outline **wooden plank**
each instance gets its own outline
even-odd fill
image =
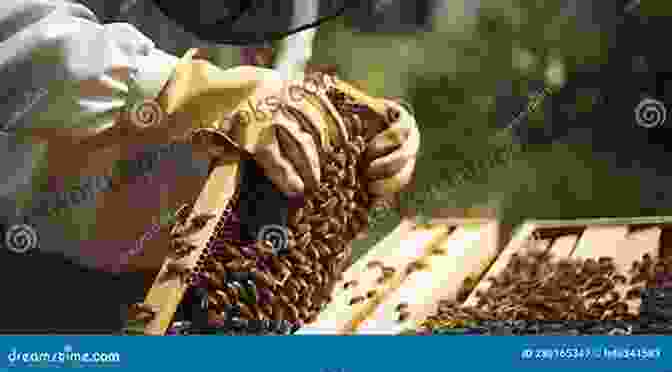
[[[297,334],[350,334],[359,324],[375,307],[379,297],[383,296],[395,286],[408,264],[421,258],[425,252],[427,246],[442,238],[449,231],[449,227],[445,225],[433,225],[427,228],[414,229],[415,225],[408,221],[380,242],[363,257],[353,264],[343,275],[343,279],[337,282],[332,297],[332,301],[325,310],[321,312],[316,321],[303,327]],[[377,282],[382,275],[381,267],[366,267],[377,262],[396,271],[383,283]],[[364,301],[351,305],[351,300],[357,297],[363,297]]]
[[[591,226],[586,229],[581,238],[572,256],[582,258],[596,258],[602,256],[612,256],[619,261],[614,255],[618,253],[627,258],[632,252],[615,252],[615,246],[626,237],[628,231],[628,227],[624,225],[618,226]]]
[[[662,224],[668,224],[672,223],[672,216],[641,216],[643,217],[617,218],[599,218],[587,219],[565,220],[528,220],[524,222],[527,224],[533,224],[541,228],[564,227],[589,226],[620,225]]]
[[[427,264],[427,269],[411,273],[399,288],[388,295],[375,311],[357,330],[356,334],[386,334],[391,335],[400,333],[407,329],[417,329],[422,321],[438,310],[439,300],[455,300],[465,278],[472,276],[478,279],[496,257],[498,250],[497,223],[491,221],[483,224],[462,226],[458,227],[436,251],[427,253],[420,261]],[[405,320],[399,321],[399,307],[400,303],[405,307],[404,311],[410,315]]]
[[[169,265],[177,264],[190,269],[194,268],[207,243],[214,232],[215,227],[230,200],[233,196],[239,183],[238,173],[239,169],[240,155],[232,152],[223,156],[218,160],[210,174],[202,192],[194,205],[190,219],[195,216],[207,213],[216,215],[209,220],[203,229],[185,237],[185,241],[197,247],[189,255],[180,259],[168,257],[156,278],[152,287],[148,293],[144,303],[158,309],[158,314],[145,326],[145,335],[163,335],[168,328],[176,310],[183,297],[188,285],[183,279],[170,273]]]
[[[549,253],[553,254],[557,259],[568,258],[571,256],[575,249],[579,236],[574,234],[557,237],[552,243]]]
[[[628,226],[591,226],[584,233],[577,247],[572,256],[578,258],[592,258],[597,259],[603,256],[613,257],[614,263],[619,271],[629,277],[628,270],[634,261],[640,259],[646,253],[650,254],[653,258],[657,256],[661,231],[660,227],[653,227],[628,234]],[[641,302],[637,299],[627,302],[630,308],[630,312],[637,312]],[[615,290],[619,292],[624,297],[627,291],[627,286],[619,285]]]

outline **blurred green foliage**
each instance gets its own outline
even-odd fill
[[[382,35],[355,32],[336,22],[321,27],[315,46],[315,62],[337,64],[344,78],[359,82],[373,94],[387,96],[402,95],[409,99],[415,108],[422,135],[422,147],[416,173],[417,190],[402,195],[402,203],[428,213],[432,208],[451,207],[464,208],[476,205],[496,206],[504,222],[515,224],[526,218],[561,218],[633,216],[645,213],[638,204],[640,185],[636,178],[616,175],[605,160],[597,159],[589,145],[554,144],[522,147],[514,143],[512,136],[496,118],[494,105],[498,84],[503,81],[513,82],[513,95],[526,96],[531,81],[545,81],[548,88],[554,90],[565,83],[566,76],[580,65],[606,63],[608,34],[579,30],[575,16],[563,11],[559,0],[484,0],[477,17],[451,14],[438,15],[435,20],[435,31],[403,35]],[[528,115],[527,126],[545,126],[543,101]],[[579,101],[578,111],[586,111],[586,102]]]

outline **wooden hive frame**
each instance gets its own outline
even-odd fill
[[[532,248],[544,250],[557,258],[598,258],[602,256],[613,257],[615,266],[627,276],[629,269],[634,261],[641,259],[644,254],[648,254],[652,257],[666,257],[671,254],[668,240],[672,233],[672,217],[662,216],[658,217],[612,218],[569,220],[534,220],[525,222],[517,231],[509,243],[468,298],[463,302],[462,306],[474,306],[478,301],[476,291],[485,292],[491,284],[486,278],[495,277],[502,272],[514,254],[521,254],[526,250]],[[641,301],[636,299],[627,302],[632,308],[638,309]],[[619,287],[618,291],[624,293],[626,287]]]
[[[215,226],[221,218],[239,185],[239,173],[242,156],[238,151],[231,151],[222,154],[213,164],[209,177],[188,218],[187,223],[200,215],[208,214],[212,216],[200,230],[183,238],[186,243],[194,247],[192,251],[183,257],[171,256],[167,257],[144,301],[142,309],[136,311],[148,310],[154,313],[152,318],[143,324],[142,334],[151,335],[163,335],[169,327],[175,313],[189,286],[184,276],[195,268],[198,260],[215,230]]]
[[[348,269],[336,286],[333,293],[334,300],[320,315],[317,320],[300,330],[297,334],[337,334],[341,335],[364,334],[397,334],[415,326],[438,307],[438,300],[448,297],[455,299],[469,292],[496,258],[500,250],[499,223],[493,219],[445,218],[432,220],[428,226],[418,226],[407,220]],[[424,283],[424,291],[422,295],[414,297],[408,291],[419,280]],[[406,303],[409,317],[400,320],[397,304],[400,300]]]

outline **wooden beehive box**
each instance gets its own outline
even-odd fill
[[[465,297],[500,252],[499,225],[495,219],[434,218],[429,225],[417,225],[406,219],[400,226],[349,268],[334,288],[333,300],[320,314],[317,320],[301,329],[297,334],[396,334],[413,327],[437,309],[439,299]],[[401,320],[396,306],[399,301],[407,303],[406,311],[411,315]]]
[[[641,259],[646,253],[652,257],[667,257],[671,254],[670,237],[672,237],[672,217],[639,217],[637,218],[612,218],[566,221],[529,221],[523,224],[471,294],[462,305],[473,306],[478,302],[476,291],[485,292],[492,283],[486,278],[496,277],[508,264],[513,254],[523,254],[527,249],[543,250],[558,259],[569,258],[583,259],[605,257],[612,257],[617,268],[627,276],[633,262]],[[638,311],[640,303],[639,298],[627,301],[631,310]],[[627,289],[626,285],[615,288],[623,295]]]

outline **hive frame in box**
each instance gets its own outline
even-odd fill
[[[450,297],[456,298],[469,281],[475,284],[500,252],[499,223],[494,219],[443,218],[433,220],[426,226],[415,225],[407,220],[393,233],[379,243],[345,272],[342,280],[338,282],[333,294],[334,300],[320,315],[317,320],[300,330],[297,334],[398,334],[418,323],[438,307],[438,300]],[[409,305],[407,310],[411,316],[400,322],[395,297],[398,292],[403,292],[402,297],[406,296],[405,286],[424,270],[406,272],[405,270],[414,263],[426,264],[430,279],[427,296],[408,299]],[[384,276],[383,266],[395,270],[384,283],[378,282],[380,275]],[[361,301],[350,306],[350,301],[356,298],[366,298]],[[473,245],[477,245],[482,249],[469,250]],[[437,255],[437,250],[447,252]],[[436,271],[431,273],[433,263]],[[448,273],[442,269],[452,269]],[[357,284],[349,286],[355,280]]]
[[[187,224],[197,216],[207,214],[213,215],[200,230],[185,236],[183,240],[195,248],[183,257],[169,255],[166,259],[145,299],[143,306],[150,310],[154,313],[152,318],[144,324],[143,333],[147,335],[163,335],[169,327],[173,317],[189,286],[181,272],[176,272],[176,268],[191,270],[195,267],[209,240],[214,233],[216,227],[238,187],[240,179],[240,164],[243,155],[239,151],[232,150],[221,154],[219,158],[213,161],[210,174],[186,222]]]
[[[478,302],[476,291],[486,291],[491,284],[486,278],[497,276],[503,270],[514,253],[519,253],[531,247],[544,249],[554,254],[560,258],[567,257],[594,258],[601,256],[612,256],[616,265],[626,272],[632,262],[641,258],[643,254],[648,253],[653,257],[670,254],[663,251],[662,243],[663,229],[672,228],[672,216],[654,216],[652,217],[615,218],[578,219],[574,220],[528,220],[514,233],[513,237],[468,298],[464,301],[463,306],[473,306]],[[628,303],[639,309],[640,300],[632,300]],[[614,243],[609,246],[605,243]]]

